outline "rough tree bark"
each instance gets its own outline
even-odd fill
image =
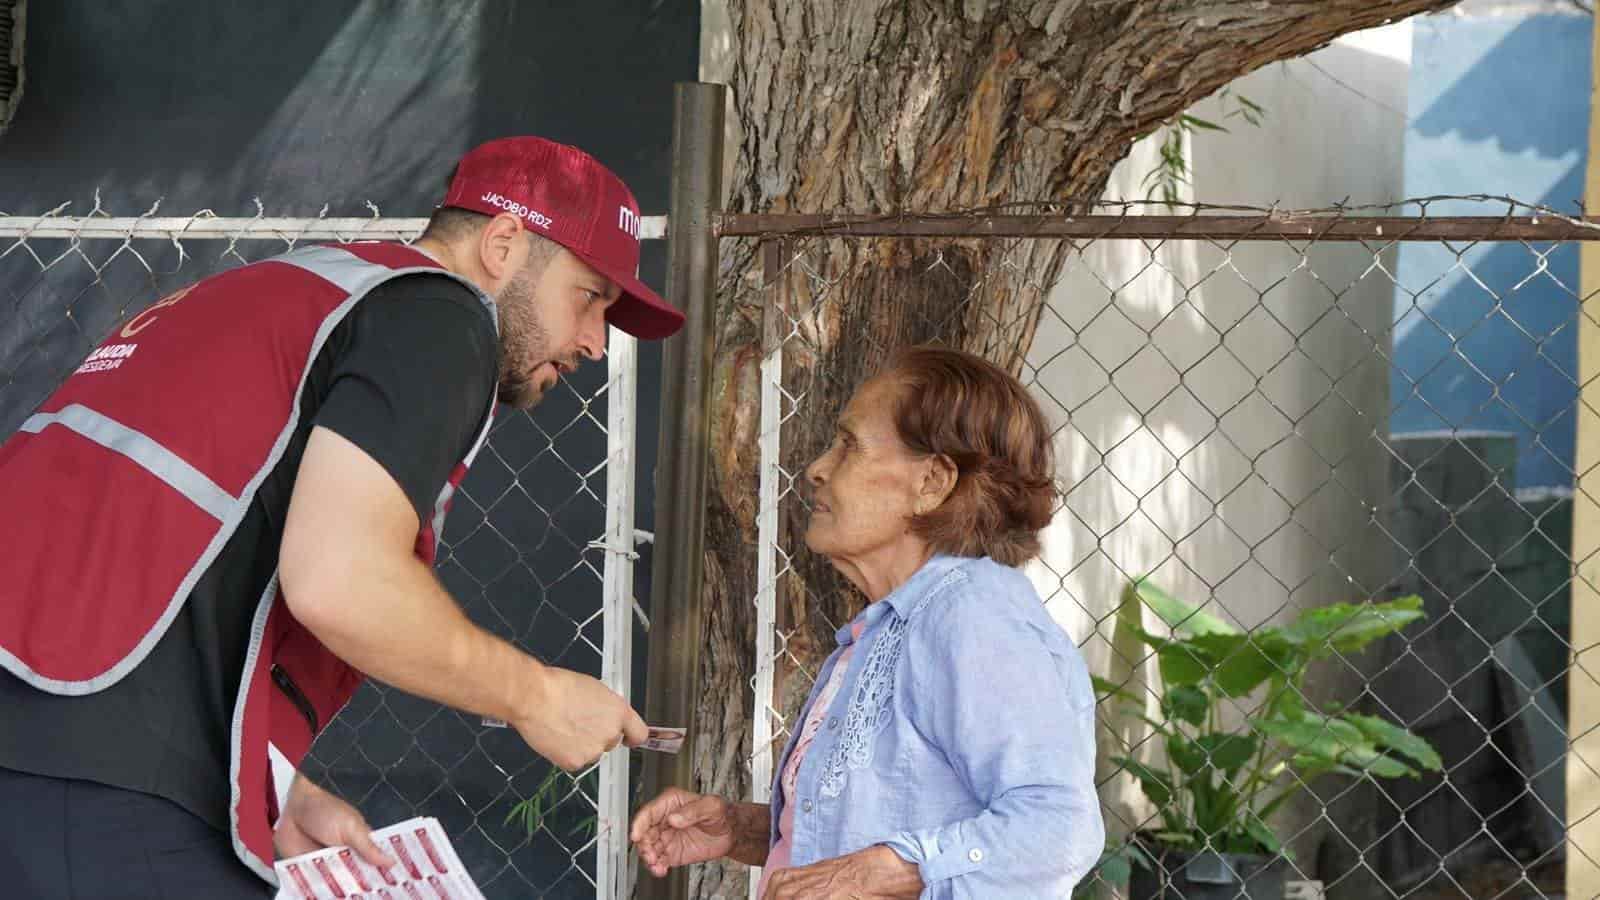
[[[1451,5],[1455,0],[1013,0],[729,0],[733,45],[732,103],[742,129],[729,209],[748,212],[941,211],[1029,201],[1080,202],[1098,199],[1113,168],[1134,141],[1232,80],[1268,63],[1304,54],[1345,33]],[[796,476],[827,441],[835,414],[854,386],[896,347],[931,339],[979,352],[1016,371],[1027,352],[1039,310],[1065,254],[1057,243],[905,240],[801,243],[804,263],[787,271],[801,319],[796,338],[786,342],[785,385],[806,399],[783,433],[785,470]],[[712,473],[705,561],[708,620],[701,700],[694,727],[698,789],[737,798],[749,797],[751,678],[753,670],[761,308],[766,298],[757,243],[724,241],[719,296]],[[833,628],[850,617],[861,602],[824,562],[799,552],[779,596],[781,624],[792,631],[778,675],[781,712],[792,715],[810,685],[797,671],[812,671],[833,645]],[[699,867],[690,877],[691,897],[742,897],[746,880],[742,866]],[[801,503],[785,503],[784,547],[800,549]],[[1278,114],[1316,116],[1316,110],[1286,110]]]

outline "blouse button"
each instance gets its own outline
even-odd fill
[[[837,729],[840,720],[836,717],[831,717],[828,721],[827,727],[831,730]]]
[[[813,801],[808,799],[803,802],[802,807],[804,811],[808,813],[813,810]]]
[[[968,857],[972,863],[981,863],[984,857],[984,854],[982,850],[978,848],[974,848],[969,851]]]

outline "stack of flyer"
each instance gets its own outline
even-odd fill
[[[485,900],[467,872],[436,818],[418,817],[373,832],[374,842],[397,863],[387,871],[371,865],[348,847],[332,847],[277,862],[274,867],[279,880],[278,900]]]

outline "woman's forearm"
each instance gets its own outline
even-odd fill
[[[751,866],[765,866],[770,848],[770,808],[769,804],[743,803],[730,803],[728,814],[733,836],[733,847],[726,856],[736,861]]]

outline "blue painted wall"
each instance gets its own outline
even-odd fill
[[[1395,300],[1394,365],[1391,378],[1391,431],[1399,433],[1452,429],[1514,432],[1518,441],[1517,486],[1571,486],[1575,428],[1572,409],[1576,395],[1576,317],[1579,267],[1577,246],[1407,244],[1400,250]],[[1573,212],[1582,196],[1590,100],[1591,16],[1574,14],[1434,16],[1415,19],[1405,156],[1405,193],[1409,197],[1449,194],[1495,194]],[[1432,214],[1503,214],[1505,204],[1441,203],[1429,207]]]

